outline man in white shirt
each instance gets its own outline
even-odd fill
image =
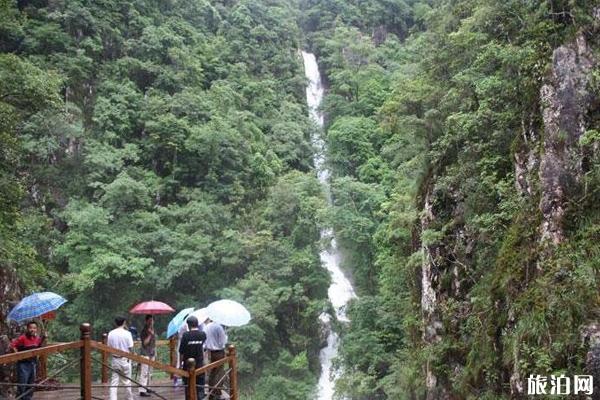
[[[213,321],[209,321],[205,326],[205,331],[207,338],[204,346],[209,354],[209,363],[215,362],[225,357],[225,349],[228,339],[223,326]],[[219,383],[224,375],[224,370],[223,366],[211,370],[209,376],[209,387],[214,388],[218,384],[222,386],[223,382]],[[210,393],[209,400],[215,400],[220,398],[221,394],[221,389],[211,389]]]
[[[117,400],[117,395],[118,385],[122,385],[126,387],[127,396],[127,400],[133,400],[131,376],[132,370],[130,360],[124,357],[112,355],[112,366],[113,370],[111,378],[111,385],[109,393],[110,400]],[[132,334],[126,328],[126,319],[123,317],[117,317],[115,320],[116,328],[109,332],[107,342],[108,346],[112,347],[119,350],[127,352],[132,352],[134,344]]]

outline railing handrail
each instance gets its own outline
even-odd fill
[[[195,369],[195,373],[198,374],[202,374],[207,372],[224,364],[232,362],[231,361],[231,357],[227,356],[223,358],[216,361],[212,363],[207,364]]]
[[[114,355],[127,358],[133,361],[151,366],[154,368],[182,377],[189,377],[188,372],[184,370],[152,360],[146,357],[133,353],[125,351],[120,350],[96,341],[91,341],[91,347],[97,350],[105,352]]]
[[[11,364],[21,360],[51,354],[68,350],[73,349],[81,348],[83,345],[83,341],[80,340],[78,341],[48,345],[37,349],[22,351],[17,352],[3,355],[0,356],[0,365]]]
[[[171,344],[169,339],[166,340],[164,339],[160,339],[155,341],[155,343],[157,347],[159,346],[163,346]],[[141,345],[141,340],[134,340],[134,347],[137,347]]]
[[[40,357],[40,364],[45,364],[48,355],[74,349],[79,349],[81,399],[92,400],[92,350],[98,350],[102,355],[102,381],[104,382],[108,360],[108,354],[125,358],[173,374],[171,375],[189,378],[186,392],[191,400],[196,400],[196,376],[207,372],[226,364],[230,366],[228,373],[230,380],[230,395],[232,400],[239,400],[239,395],[237,385],[237,360],[235,346],[230,345],[227,350],[227,354],[222,359],[195,369],[196,360],[192,359],[186,360],[187,370],[178,368],[172,365],[164,364],[134,353],[117,349],[97,341],[91,340],[91,325],[86,323],[80,325],[81,339],[73,342],[50,344],[40,348],[2,355],[0,355],[0,365],[11,364],[19,361],[36,357]],[[175,339],[157,341],[157,345],[169,344],[172,361],[175,348]],[[107,341],[107,334],[103,334],[103,342]]]

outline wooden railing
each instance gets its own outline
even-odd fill
[[[162,347],[168,347],[169,353],[169,365],[173,367],[178,368],[177,363],[177,338],[175,334],[168,340],[157,340],[156,343],[157,350]],[[102,360],[101,375],[101,383],[108,383],[109,377],[108,358],[110,353],[102,350],[101,353]],[[102,344],[107,345],[108,337],[108,333],[103,333],[102,338]],[[141,341],[134,341],[134,348],[141,346]],[[174,378],[176,375],[171,372],[171,378]],[[40,358],[40,365],[42,360]],[[43,367],[39,368],[43,370]]]
[[[97,341],[91,340],[91,324],[85,323],[80,326],[81,337],[79,341],[49,345],[42,348],[14,353],[0,356],[0,365],[7,364],[12,364],[25,359],[36,357],[46,360],[49,355],[75,349],[80,349],[80,387],[82,400],[92,400],[92,350],[100,351],[102,358],[102,363],[101,381],[104,383],[108,382],[108,354],[127,358],[138,363],[148,365],[156,369],[184,378],[188,378],[188,384],[186,388],[188,399],[197,400],[196,385],[196,377],[226,364],[229,366],[229,395],[231,400],[239,400],[239,395],[237,379],[237,360],[235,347],[230,345],[224,358],[196,369],[196,361],[192,358],[185,361],[186,369],[180,369],[175,366],[176,352],[174,340],[159,342],[168,342],[170,353],[170,365],[164,364],[139,355],[119,350]],[[103,334],[103,342],[107,339]],[[167,343],[159,343],[163,345]]]

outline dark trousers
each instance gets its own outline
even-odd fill
[[[204,399],[204,395],[205,375],[203,374],[196,376],[196,387],[197,399],[200,400]],[[187,378],[183,377],[183,381],[186,388],[185,397],[186,400],[189,400],[188,391],[187,389],[188,383],[189,378]],[[201,365],[197,367],[201,367]]]
[[[17,380],[19,384],[30,384],[30,385],[35,383],[36,369],[36,361],[18,361],[17,364]],[[19,398],[22,400],[31,400],[33,396],[34,388],[25,386],[18,386],[17,391],[17,398],[25,393],[27,393],[22,397]]]
[[[219,398],[221,394],[221,389],[212,389],[217,386],[222,387],[224,383],[221,378],[224,376],[224,369],[223,364],[217,368],[211,369],[209,377],[209,390],[211,394],[208,400],[215,400]],[[208,361],[211,363],[215,362],[225,357],[225,350],[218,350],[214,351],[210,350],[209,353],[210,360]]]

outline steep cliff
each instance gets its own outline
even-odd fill
[[[553,54],[552,71],[547,83],[543,85],[540,95],[542,105],[543,125],[542,152],[540,156],[539,178],[540,182],[541,198],[539,207],[543,218],[540,230],[540,239],[556,245],[565,240],[565,218],[567,203],[580,195],[582,178],[585,171],[583,149],[579,141],[590,125],[586,119],[593,103],[597,100],[589,88],[591,73],[598,64],[589,47],[584,33],[579,33],[575,41],[556,49]]]
[[[20,299],[22,294],[21,289],[16,272],[9,268],[0,268],[0,335],[8,334],[9,328],[6,318],[12,306]]]
[[[552,304],[568,295],[566,291],[576,290],[568,280],[586,279],[577,276],[575,257],[570,254],[577,245],[573,243],[581,234],[574,225],[583,219],[590,190],[586,178],[598,157],[598,140],[585,140],[585,136],[598,127],[598,99],[597,76],[599,63],[594,36],[598,26],[597,22],[580,32],[569,42],[553,50],[548,70],[529,113],[524,113],[520,130],[512,148],[515,187],[520,211],[516,212],[496,256],[496,264],[483,271],[471,267],[470,253],[473,248],[484,251],[485,234],[481,232],[474,236],[464,224],[464,204],[470,195],[465,187],[448,185],[450,173],[445,169],[424,183],[419,224],[422,233],[421,314],[423,321],[423,342],[430,355],[425,367],[427,399],[451,399],[461,385],[485,385],[499,393],[506,393],[504,388],[509,383],[511,396],[521,396],[527,388],[525,380],[530,373],[540,373],[557,368],[580,368],[581,361],[566,360],[566,353],[579,360],[585,352],[573,339],[583,327],[576,324],[588,323],[596,317],[593,310],[568,309],[569,305],[564,304],[571,326],[550,326],[540,333],[534,329],[551,322],[561,304]],[[543,293],[548,295],[547,304],[541,304]],[[477,361],[479,352],[489,352]],[[600,12],[596,10],[593,17],[598,18]]]
[[[21,296],[21,287],[18,282],[16,274],[12,269],[4,268],[0,268],[0,355],[4,354],[8,351],[9,339],[14,337],[15,333],[15,326],[9,326],[6,317],[10,309]],[[0,366],[0,382],[9,382],[11,379],[11,368],[7,366]],[[0,387],[0,397],[8,395],[10,391],[7,387]]]

